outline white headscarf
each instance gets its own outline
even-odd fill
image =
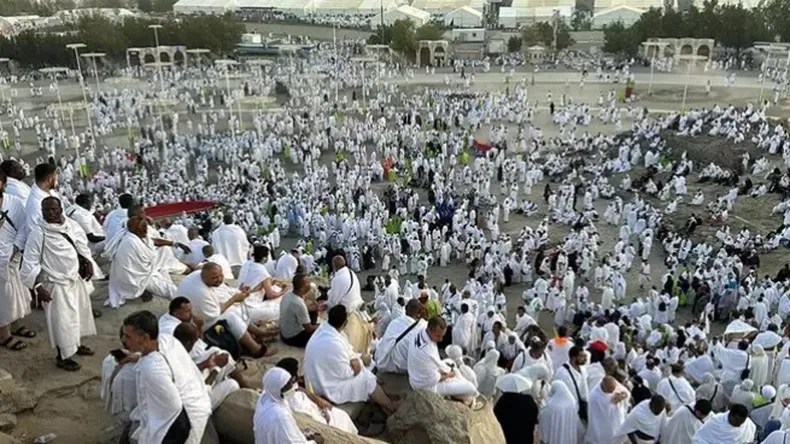
[[[790,398],[790,385],[786,384],[781,384],[777,392],[770,418],[779,419],[782,415],[785,407],[782,401],[783,399]]]
[[[539,415],[539,423],[541,440],[547,444],[564,444],[577,442],[578,422],[577,410],[574,398],[564,383],[560,381],[553,381],[551,387],[546,405]]]
[[[274,367],[266,372],[262,380],[264,392],[260,396],[253,420],[256,442],[265,442],[269,444],[281,444],[304,443],[308,442],[299,428],[281,390],[292,380],[291,374],[282,368]]]
[[[474,366],[474,370],[478,384],[478,391],[483,395],[490,398],[495,392],[495,386],[497,377],[504,373],[504,369],[498,368],[497,363],[501,354],[496,350],[489,350],[484,357]]]

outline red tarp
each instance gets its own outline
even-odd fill
[[[475,148],[479,151],[486,152],[494,147],[490,144],[486,144],[476,141],[478,140],[474,140],[473,144]]]
[[[145,215],[153,219],[161,219],[167,217],[171,217],[178,216],[184,213],[195,213],[210,210],[220,205],[213,201],[185,201],[187,202],[182,202],[163,204],[152,207],[145,208]]]

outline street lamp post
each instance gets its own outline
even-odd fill
[[[160,89],[164,92],[164,82],[162,72],[162,67],[160,47],[159,43],[158,34],[159,29],[163,28],[163,26],[159,24],[152,24],[148,26],[149,29],[153,29],[154,33],[156,49],[156,59],[159,77],[160,77]]]
[[[669,44],[665,42],[652,41],[651,41],[641,43],[645,48],[646,52],[650,52],[650,48],[654,48],[652,57],[650,59],[650,67],[651,65],[650,78],[648,88],[648,96],[652,95],[652,88],[654,75],[654,71],[655,63],[657,59],[657,53],[662,52],[663,54],[663,49]]]
[[[90,53],[81,54],[81,56],[91,60],[93,65],[95,81],[96,82],[97,92],[98,95],[100,88],[100,82],[98,72],[97,64],[96,60],[107,55],[101,52],[92,52]]]
[[[215,62],[216,66],[221,66],[225,68],[225,75],[228,106],[229,117],[232,117],[233,113],[232,106],[230,102],[231,98],[231,93],[229,79],[229,75],[230,67],[233,66],[238,65],[237,61],[230,59],[222,59]],[[231,134],[235,138],[235,126],[230,124]],[[241,120],[242,117],[240,112],[239,119]]]
[[[92,125],[92,121],[90,113],[90,106],[87,100],[87,96],[81,69],[80,56],[79,50],[88,47],[85,43],[73,43],[66,45],[66,48],[74,51],[78,74],[78,80],[82,94],[85,107],[88,128],[91,139],[91,143],[95,146],[96,143],[94,131]],[[78,163],[82,169],[82,161],[78,146],[76,150]]]
[[[700,60],[707,60],[707,57],[698,55],[691,54],[679,55],[678,58],[681,60],[687,60],[687,72],[686,81],[684,86],[684,90],[682,104],[682,111],[685,111],[688,91],[690,80],[690,76],[692,64]]]

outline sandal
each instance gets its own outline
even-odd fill
[[[57,361],[57,367],[64,370],[72,372],[78,371],[81,369],[81,365],[75,361],[69,358],[64,360],[59,358]]]
[[[22,337],[30,339],[36,337],[36,332],[29,329],[24,326],[21,326],[12,332],[13,335]]]
[[[80,345],[77,350],[76,354],[82,356],[92,356],[96,353],[93,350],[86,346]]]
[[[6,340],[0,343],[0,347],[3,347],[13,351],[19,351],[23,350],[27,347],[26,343],[13,337],[14,336],[9,336]]]

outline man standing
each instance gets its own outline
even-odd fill
[[[82,367],[71,358],[75,355],[93,355],[94,351],[80,343],[81,337],[97,334],[91,310],[90,294],[94,289],[89,280],[92,276],[92,264],[86,260],[90,255],[85,235],[76,223],[64,216],[60,200],[55,197],[46,197],[41,203],[41,217],[36,219],[25,246],[21,274],[23,283],[34,290],[39,300],[45,303],[44,307],[51,343],[57,351],[57,367],[69,371],[77,371]],[[81,265],[80,255],[84,258]]]
[[[671,374],[659,382],[657,388],[656,393],[664,397],[670,407],[671,412],[675,412],[684,405],[694,402],[695,398],[695,392],[691,385],[684,376],[684,368],[682,364],[678,363],[671,366]]]
[[[714,415],[701,426],[692,439],[692,444],[721,444],[725,443],[740,444],[745,444],[753,442],[756,427],[748,417],[748,410],[745,406],[738,404],[730,405],[730,411]]]
[[[201,374],[185,349],[172,335],[159,335],[157,319],[153,314],[147,311],[140,311],[128,316],[123,322],[123,340],[130,351],[143,354],[137,365],[138,409],[140,424],[132,437],[141,443],[160,443],[164,441],[191,444],[200,444],[211,410],[211,402]]]
[[[28,235],[42,215],[42,200],[47,197],[58,197],[57,189],[58,183],[58,176],[56,168],[53,164],[47,163],[43,163],[35,166],[35,184],[33,186],[26,202],[25,211],[27,218],[26,231],[23,239],[26,241]]]
[[[33,338],[37,334],[25,327],[13,324],[30,314],[30,294],[21,281],[19,266],[21,259],[20,250],[24,249],[24,245],[21,241],[21,231],[25,228],[26,220],[24,209],[25,203],[17,197],[0,191],[0,270],[0,326],[0,347],[4,347],[14,351],[19,351],[25,349],[27,344],[15,338],[11,334],[27,338]],[[7,183],[5,174],[0,169],[0,190],[4,188]]]
[[[304,348],[318,326],[314,320],[311,320],[310,311],[304,300],[305,295],[309,294],[310,288],[310,283],[306,274],[298,273],[293,277],[293,290],[285,295],[282,299],[280,309],[280,333],[282,341],[286,344],[295,347]],[[317,313],[318,306],[313,306],[313,312]]]
[[[234,271],[234,276],[238,276],[239,267],[246,261],[249,253],[250,245],[245,232],[240,226],[234,224],[234,220],[232,214],[226,214],[223,218],[223,224],[211,234],[211,243],[217,252],[226,258]]]
[[[585,444],[608,444],[614,442],[615,433],[624,422],[627,409],[626,403],[630,395],[625,391],[618,390],[618,383],[612,376],[605,376],[600,383],[590,392],[589,411],[589,422],[585,437]]]
[[[406,305],[405,316],[401,316],[391,321],[376,348],[375,358],[378,370],[383,372],[398,373],[406,373],[408,368],[408,356],[410,345],[421,331],[425,329],[427,322],[421,318],[421,303],[415,299],[411,299]]]
[[[332,258],[332,266],[334,273],[328,293],[327,307],[330,309],[338,305],[344,305],[348,313],[348,324],[345,330],[345,334],[356,352],[365,354],[369,352],[370,344],[372,337],[372,329],[367,316],[360,309],[364,303],[361,294],[361,288],[359,278],[346,264],[344,256],[337,255]]]
[[[710,401],[704,399],[696,401],[693,407],[689,405],[684,406],[675,411],[668,420],[661,434],[661,441],[669,443],[683,443],[692,442],[693,435],[700,429],[710,413],[712,409]]]
[[[0,163],[0,169],[5,175],[7,177],[7,181],[5,185],[5,193],[16,197],[22,200],[23,204],[26,203],[31,191],[30,187],[22,181],[26,176],[24,168],[17,160],[9,159]]]

